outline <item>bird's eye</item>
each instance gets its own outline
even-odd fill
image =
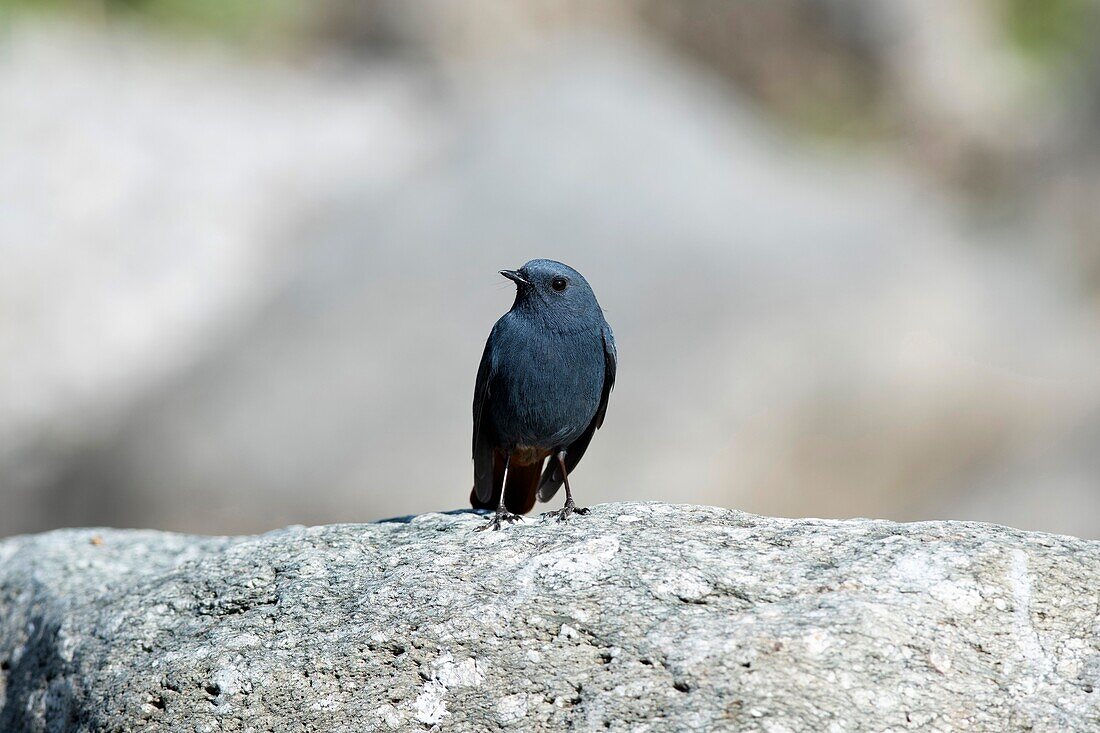
[[[555,291],[560,292],[564,290],[567,286],[567,282],[564,278],[558,277],[554,277],[551,282],[551,286]]]

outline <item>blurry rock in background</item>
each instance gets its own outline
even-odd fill
[[[139,521],[148,516],[115,489],[89,492],[85,476],[71,476],[71,459],[113,444],[114,432],[180,373],[195,367],[224,340],[234,340],[291,271],[316,209],[353,186],[381,186],[414,164],[431,139],[431,117],[418,84],[407,72],[382,66],[301,71],[276,63],[245,63],[214,48],[197,48],[120,31],[93,32],[73,26],[24,22],[9,27],[0,44],[0,365],[0,533],[64,523]]]
[[[1095,454],[1100,398],[1096,197],[1100,67],[1070,30],[1096,18],[1091,3],[1052,2],[1058,21],[1028,19],[1019,4],[794,0],[772,3],[322,2],[307,13],[297,4],[209,6],[155,1],[80,5],[77,21],[12,11],[0,53],[0,473],[0,535],[64,525],[136,525],[197,532],[250,532],[290,523],[353,521],[462,506],[469,488],[469,396],[484,337],[512,297],[496,270],[542,255],[573,263],[593,282],[619,339],[622,368],[606,426],[576,476],[583,502],[633,498],[720,504],[768,514],[974,519],[1100,537],[1100,491]]]

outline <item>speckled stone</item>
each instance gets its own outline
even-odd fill
[[[208,538],[143,531],[67,530],[0,541],[0,727],[1,731],[352,732],[375,730],[492,730],[973,731],[1100,731],[1100,543],[973,523],[791,520],[759,517],[724,509],[658,504],[608,504],[564,524],[537,519],[496,532],[474,532],[486,520],[473,514],[430,514],[388,523],[289,528],[256,537]]]

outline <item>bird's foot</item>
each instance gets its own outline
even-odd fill
[[[588,514],[590,510],[586,507],[578,507],[569,499],[561,510],[544,513],[542,517],[555,517],[558,522],[566,521],[572,514],[583,515]]]
[[[490,529],[495,531],[502,529],[502,523],[506,524],[510,524],[518,522],[522,523],[524,519],[521,515],[513,513],[504,509],[498,509],[487,523],[478,528],[476,531],[484,531]]]

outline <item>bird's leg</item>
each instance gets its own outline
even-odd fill
[[[498,506],[494,515],[488,522],[476,531],[483,531],[490,528],[495,531],[501,529],[503,522],[508,523],[519,522],[523,521],[523,516],[508,511],[505,505],[505,487],[502,483]],[[505,459],[505,467],[504,471],[506,475],[510,461],[510,454]]]
[[[577,507],[574,502],[568,479],[568,474],[564,460],[565,456],[565,450],[556,452],[556,458],[563,475],[563,480],[566,496],[565,506],[560,510],[556,512],[549,512],[547,516],[556,516],[558,521],[565,521],[573,514],[584,515],[589,513],[589,508]]]

